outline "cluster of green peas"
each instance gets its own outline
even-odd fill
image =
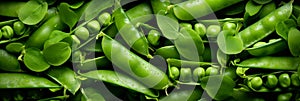
[[[25,24],[24,24],[20,21],[16,21],[10,26],[11,25],[6,25],[1,28],[0,35],[0,40],[3,36],[3,39],[10,39],[14,37],[14,35],[20,36],[23,35],[26,29]]]

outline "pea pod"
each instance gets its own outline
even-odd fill
[[[74,95],[79,89],[81,84],[80,80],[76,77],[76,75],[73,70],[68,67],[54,67],[47,71],[47,75],[48,75],[57,82],[67,89]]]
[[[299,58],[295,57],[279,57],[265,56],[263,57],[257,57],[251,58],[244,60],[238,64],[234,64],[237,66],[245,68],[253,68],[262,69],[279,70],[286,70],[284,71],[293,70],[297,70],[299,63]]]
[[[32,75],[24,73],[0,73],[0,88],[62,88],[59,85],[43,77],[39,76]]]
[[[157,97],[157,95],[151,90],[142,84],[127,76],[123,74],[108,70],[94,70],[96,71],[92,71],[85,73],[79,74],[81,75],[88,78],[99,80],[113,84],[130,89],[144,94],[151,97]]]
[[[213,66],[214,64],[215,63],[207,62],[192,61],[181,60],[179,59],[175,59],[169,58],[168,60],[167,58],[167,63],[172,66],[179,67],[189,67],[193,68],[197,67],[201,66],[199,67],[204,67]]]
[[[245,49],[252,55],[257,56],[265,56],[274,54],[282,51],[288,48],[287,42],[284,39],[280,38],[278,39],[272,39],[273,41],[270,40],[269,42],[258,46],[257,47],[255,43],[254,46],[250,48]]]
[[[135,78],[140,81],[148,87],[150,87],[156,89],[163,89],[171,85],[172,85],[169,80],[166,74],[156,67],[150,64],[146,61],[140,57],[130,51],[119,43],[108,36],[104,34],[102,41],[102,48],[106,57],[115,65],[119,67],[119,68]],[[152,79],[155,78],[157,79]]]
[[[0,69],[6,71],[16,72],[20,72],[22,71],[21,68],[20,64],[15,56],[14,56],[10,54],[6,51],[2,49],[0,49]]]
[[[243,1],[241,0],[225,0],[227,1],[221,0],[192,0],[188,1],[185,1],[181,3],[175,5],[174,9],[174,13],[178,19],[183,20],[190,20],[198,18],[209,14],[222,9],[226,7],[230,6],[234,4]]]
[[[20,8],[26,4],[26,2],[20,1],[1,1],[0,6],[0,15],[3,16],[14,17],[18,17],[18,13]]]
[[[148,47],[148,42],[144,34],[143,34],[137,30],[133,24],[124,11],[120,6],[114,13],[115,18],[116,26],[119,31],[120,34],[125,41],[132,49],[141,54],[148,57],[148,58],[152,58],[152,57],[149,53]]]
[[[60,30],[64,28],[65,26],[64,24],[60,19],[59,15],[56,15],[52,17],[43,24],[30,36],[25,45],[27,47],[35,47],[40,49],[44,46],[44,42],[47,40],[50,35],[52,31],[56,30]]]
[[[127,15],[133,25],[137,24],[138,23],[145,23],[152,19],[153,17],[152,13],[152,9],[151,9],[150,5],[144,2],[142,3],[141,3],[126,11],[126,15]]]
[[[181,88],[185,90],[175,90],[171,92],[168,96],[163,97],[160,99],[158,100],[161,101],[195,101],[200,99],[202,94],[203,94],[203,89],[201,87],[197,86],[193,89],[187,87],[185,88]]]
[[[280,22],[289,18],[292,12],[292,1],[282,6],[269,14],[263,18],[251,25],[241,31],[235,35],[237,37],[242,40],[242,44],[239,44],[242,46],[236,46],[239,47],[243,46],[242,47],[244,48],[235,48],[234,52],[226,51],[225,49],[224,53],[230,53],[235,54],[239,53],[246,48],[249,47],[255,43],[269,35],[276,30],[275,29],[276,24]]]

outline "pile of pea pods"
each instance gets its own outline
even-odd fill
[[[7,101],[255,101],[300,101],[300,2],[296,0],[11,0],[9,1],[0,1],[0,101]]]

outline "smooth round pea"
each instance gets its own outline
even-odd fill
[[[13,37],[14,33],[14,31],[11,26],[5,25],[7,26],[2,27],[1,30],[4,38],[9,39],[11,39]]]
[[[24,23],[20,22],[22,21],[18,21],[13,23],[13,28],[14,30],[16,35],[22,35],[25,31],[25,27]]]
[[[193,72],[193,77],[194,81],[197,81],[195,82],[200,81],[201,78],[205,76],[205,69],[201,67],[198,67],[194,69]]]
[[[177,80],[180,74],[180,72],[178,68],[176,67],[171,67],[170,70],[171,74],[171,78],[175,80],[176,78]]]
[[[290,86],[291,84],[291,80],[289,74],[285,73],[284,73],[280,75],[279,78],[279,83],[281,87],[286,88]]]
[[[180,23],[180,26],[183,27],[191,28],[192,30],[192,25],[189,23]]]
[[[223,25],[222,30],[235,30],[237,26],[235,23],[229,22],[225,22]]]
[[[298,73],[293,73],[291,76],[291,82],[293,86],[298,87],[300,86],[300,82],[299,75]]]
[[[161,34],[161,33],[156,30],[150,30],[147,36],[147,38],[150,44],[154,46],[155,46],[159,45],[159,41]]]
[[[271,74],[267,75],[266,79],[267,77],[266,81],[267,79],[266,83],[266,87],[271,88],[271,89],[276,87],[278,83],[278,79],[274,74]]]
[[[207,27],[207,31],[206,35],[209,37],[217,37],[221,30],[221,27],[218,25],[210,25]]]
[[[83,40],[87,40],[89,37],[89,30],[85,27],[81,27],[77,30],[76,30],[74,34],[80,39]]]
[[[220,72],[219,71],[217,68],[213,67],[208,67],[206,70],[205,75],[208,76],[212,75],[216,75]]]
[[[192,82],[193,81],[192,78],[193,78],[191,68],[181,68],[180,71],[180,76],[179,80],[183,82]]]
[[[200,23],[196,23],[194,26],[194,30],[201,36],[199,37],[204,37],[206,33],[206,26],[204,24]]]
[[[251,88],[256,89],[254,90],[258,90],[262,87],[263,81],[260,77],[255,77],[250,80]],[[249,86],[249,85],[248,84],[248,86]]]
[[[97,20],[98,20],[101,25],[106,26],[110,24],[111,18],[111,14],[107,12],[105,12],[100,15],[99,16]]]
[[[86,26],[89,31],[89,32],[94,33],[98,33],[100,30],[100,25],[98,21],[97,20],[93,20],[89,22],[89,24],[88,22]]]

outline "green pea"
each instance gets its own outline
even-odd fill
[[[278,81],[279,79],[279,85],[284,88],[286,88],[290,86],[291,84],[291,80],[289,74],[285,73],[284,73],[280,75]]]
[[[100,30],[100,25],[98,21],[97,20],[93,20],[89,22],[88,22],[86,26],[89,31],[89,32],[94,34],[95,32],[97,35]]]
[[[61,88],[61,86],[41,76],[39,76],[23,73],[0,73],[0,88]]]
[[[10,44],[6,45],[5,50],[6,48],[7,52],[14,53],[20,53],[24,48],[24,44],[19,42],[11,42],[13,43],[8,43]]]
[[[6,51],[2,49],[0,49],[0,69],[6,71],[17,72],[21,72],[22,70],[19,62],[15,56],[11,54],[10,54]]]
[[[262,87],[263,83],[263,80],[259,77],[254,77],[249,81],[248,86],[256,90],[258,90]]]
[[[235,23],[229,22],[225,22],[222,27],[222,30],[235,30],[237,26]]]
[[[77,29],[74,34],[80,39],[85,41],[86,40],[89,38],[89,34],[90,34],[88,29],[85,27],[81,27]]]
[[[174,80],[178,79],[178,78],[180,74],[180,72],[178,68],[176,67],[172,67],[170,68],[171,78]]]
[[[7,26],[2,27],[1,30],[4,38],[9,39],[11,39],[14,35],[14,31],[11,26],[5,25]]]
[[[79,74],[85,77],[97,80],[99,80],[113,84],[129,89],[134,91],[139,92],[148,96],[153,97],[157,97],[157,96],[154,92],[146,86],[142,84],[134,79],[125,75],[114,71],[106,70],[95,70],[90,72]]]
[[[196,82],[201,80],[201,78],[205,76],[205,69],[201,67],[198,67],[194,69],[193,72],[193,78],[195,82],[196,80]]]
[[[76,47],[80,45],[81,42],[79,38],[75,35],[71,35],[72,43],[72,45]]]
[[[201,36],[199,37],[204,37],[206,33],[206,26],[204,24],[200,23],[196,23],[195,25],[194,23],[194,30]]]
[[[194,27],[189,23],[180,23],[181,28],[182,27],[186,27],[192,29]]]
[[[181,68],[180,71],[180,76],[179,80],[182,82],[188,83],[186,82],[192,82],[193,80],[193,78],[191,68]]]
[[[156,30],[150,30],[147,36],[147,38],[150,44],[154,46],[155,46],[159,45],[159,41],[161,34],[161,33]]]
[[[107,12],[102,12],[104,13],[100,14],[97,20],[99,21],[100,25],[107,26],[111,23],[111,18],[112,20],[111,15],[111,14]]]
[[[300,86],[300,81],[298,73],[293,73],[291,76],[291,82],[293,86],[298,87]]]
[[[26,28],[25,27],[24,23],[20,22],[22,21],[18,21],[13,23],[13,28],[15,32],[16,35],[22,35],[25,31]]]
[[[206,33],[207,37],[217,37],[221,30],[221,27],[218,25],[209,25],[207,28],[207,32]]]
[[[266,87],[273,89],[273,88],[277,87],[278,82],[278,78],[273,74],[269,74],[268,76],[267,74],[266,81],[267,79],[266,83]]]
[[[287,93],[283,93],[278,95],[277,97],[277,101],[290,101],[292,97],[293,94],[289,92]]]
[[[205,74],[206,76],[215,75],[219,74],[219,72],[218,68],[212,67],[208,67],[205,72]]]

